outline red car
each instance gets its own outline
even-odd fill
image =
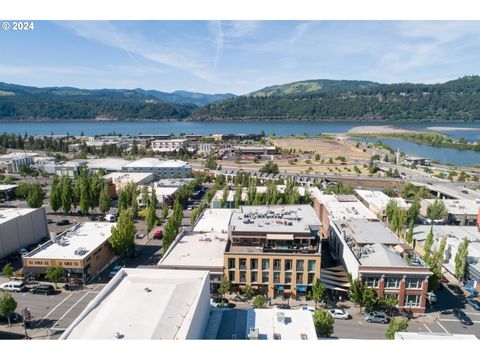
[[[162,230],[158,230],[154,233],[153,238],[156,239],[161,239],[163,235],[163,234]]]

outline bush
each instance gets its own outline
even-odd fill
[[[264,297],[259,295],[256,295],[253,301],[253,307],[256,308],[264,308],[266,304],[266,301]]]

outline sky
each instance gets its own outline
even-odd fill
[[[167,91],[183,90],[210,93],[224,93],[245,94],[272,85],[310,79],[367,80],[385,83],[406,82],[434,83],[447,81],[466,75],[480,74],[480,21],[229,21],[36,21],[34,31],[0,31],[0,81],[33,86],[70,86],[89,89],[108,88],[140,88]]]

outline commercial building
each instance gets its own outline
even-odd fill
[[[115,172],[105,175],[103,178],[107,180],[107,182],[113,186],[115,193],[110,197],[115,197],[119,191],[123,190],[129,183],[133,182],[137,186],[145,185],[151,183],[154,179],[154,173],[139,173],[127,172],[129,173],[123,172]],[[112,195],[112,193],[109,194]]]
[[[65,176],[74,177],[78,175],[82,166],[88,166],[88,161],[86,160],[71,160],[73,161],[61,162],[57,163],[55,169],[55,171],[56,175],[61,176]]]
[[[378,221],[376,215],[363,204],[353,195],[347,195],[325,194],[316,187],[309,188],[314,208],[317,215],[320,219],[322,223],[322,230],[321,234],[324,239],[329,238],[330,230],[331,219],[341,219],[345,220],[350,219],[364,219],[372,221]]]
[[[475,285],[480,291],[480,232],[477,226],[429,225],[418,225],[414,227],[413,239],[417,245],[417,248],[423,248],[426,239],[431,229],[433,229],[434,239],[433,250],[437,249],[442,239],[446,238],[446,246],[444,256],[443,268],[454,276],[455,272],[455,258],[459,246],[464,239],[468,239],[470,242],[468,247],[467,270],[467,279],[476,282]]]
[[[447,213],[444,219],[441,219],[447,224],[454,225],[473,226],[477,225],[477,219],[480,207],[480,200],[454,199],[444,199],[442,201],[446,207]],[[430,199],[423,199],[421,202],[421,206],[420,213],[422,216],[427,217],[427,208],[436,200]]]
[[[19,173],[23,164],[28,166],[33,165],[34,161],[34,157],[38,155],[37,153],[23,153],[18,152],[14,153],[10,153],[0,156],[0,168],[9,173]]]
[[[158,268],[165,269],[198,270],[205,270],[210,272],[211,290],[212,292],[216,290],[224,274],[224,254],[226,249],[228,237],[228,226],[232,214],[232,210],[224,209],[206,209],[192,231],[182,233],[171,245],[158,264]]]
[[[312,207],[308,205],[280,205],[276,206],[243,206],[233,212],[229,226],[229,239],[225,254],[225,275],[236,288],[241,288],[248,284],[269,297],[286,297],[290,296],[301,298],[310,290],[316,279],[320,277],[321,249],[318,234],[321,224]]]
[[[333,258],[341,262],[354,279],[359,278],[364,283],[375,290],[379,298],[395,298],[397,302],[397,307],[406,310],[419,313],[424,313],[426,304],[426,294],[428,290],[428,280],[431,273],[430,268],[420,259],[414,253],[410,248],[401,242],[394,233],[381,222],[373,222],[366,219],[335,219],[330,222],[329,239],[330,247]]]
[[[77,225],[32,251],[23,257],[23,261],[24,271],[28,273],[40,274],[44,274],[49,266],[60,266],[64,268],[68,276],[79,278],[85,281],[98,274],[108,265],[115,256],[114,252],[108,241],[111,235],[111,229],[117,223],[101,222],[87,222]]]
[[[0,210],[0,259],[16,252],[21,249],[44,240],[48,238],[48,230],[44,208],[33,208],[17,209],[9,208]]]
[[[431,159],[427,158],[410,156],[405,156],[403,162],[404,165],[410,166],[415,165],[430,166],[431,164]]]
[[[131,162],[131,161],[118,158],[101,158],[99,159],[94,159],[88,160],[88,167],[91,172],[95,173],[101,170],[105,171],[107,173],[118,172],[122,172],[122,168]]]
[[[360,189],[354,190],[362,202],[364,204],[382,221],[386,219],[385,211],[388,204],[391,200],[395,201],[398,207],[402,209],[407,209],[411,206],[402,198],[396,198],[398,197],[391,198],[381,191],[364,190]]]
[[[317,336],[313,321],[312,313],[310,311],[297,309],[298,310],[260,309],[249,309],[247,315],[247,338],[250,340],[317,340]]]
[[[156,269],[130,269],[122,268],[92,301],[62,335],[60,339],[69,340],[114,340],[118,339],[135,340],[147,340],[151,339],[170,340],[203,339],[209,316],[210,310],[209,275],[207,271],[170,270]]]
[[[188,139],[168,139],[166,140],[156,140],[152,141],[151,146],[152,151],[159,153],[163,153],[167,152],[178,151],[182,149],[186,150],[190,142]]]
[[[131,172],[144,172],[153,173],[159,178],[164,178],[187,177],[191,175],[192,170],[191,165],[186,162],[179,160],[169,160],[163,161],[156,158],[144,158],[134,161],[122,166],[122,171]]]
[[[234,146],[233,149],[236,152],[247,155],[274,155],[276,150],[275,146]]]

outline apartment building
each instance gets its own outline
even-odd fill
[[[10,153],[0,156],[0,169],[2,169],[9,173],[19,173],[23,164],[28,166],[33,165],[34,161],[34,157],[38,155],[37,153],[23,153],[17,152],[19,153]]]
[[[409,208],[410,204],[406,202],[403,198],[390,197],[381,191],[374,191],[370,190],[356,189],[355,191],[358,196],[363,204],[377,216],[382,221],[386,220],[386,216],[385,211],[389,202],[393,200],[395,201],[398,207],[405,210]]]
[[[406,244],[402,243],[394,233],[381,222],[373,222],[366,219],[334,219],[330,222],[329,237],[330,247],[333,257],[344,265],[346,269],[354,279],[359,278],[364,283],[375,290],[379,298],[395,298],[397,302],[397,307],[401,309],[419,313],[425,312],[426,302],[426,294],[428,290],[428,279],[432,274],[429,268]]]
[[[159,153],[163,153],[175,151],[179,151],[181,149],[187,149],[188,146],[190,142],[188,139],[168,139],[164,140],[156,140],[152,141],[151,146],[152,151]]]
[[[300,298],[308,293],[316,280],[320,277],[321,255],[321,249],[318,233],[321,227],[321,223],[310,205],[278,205],[276,206],[243,206],[232,213],[228,231],[228,241],[225,253],[225,275],[236,288],[242,288],[246,285],[250,285],[259,292],[271,298],[276,297],[290,297]]]

